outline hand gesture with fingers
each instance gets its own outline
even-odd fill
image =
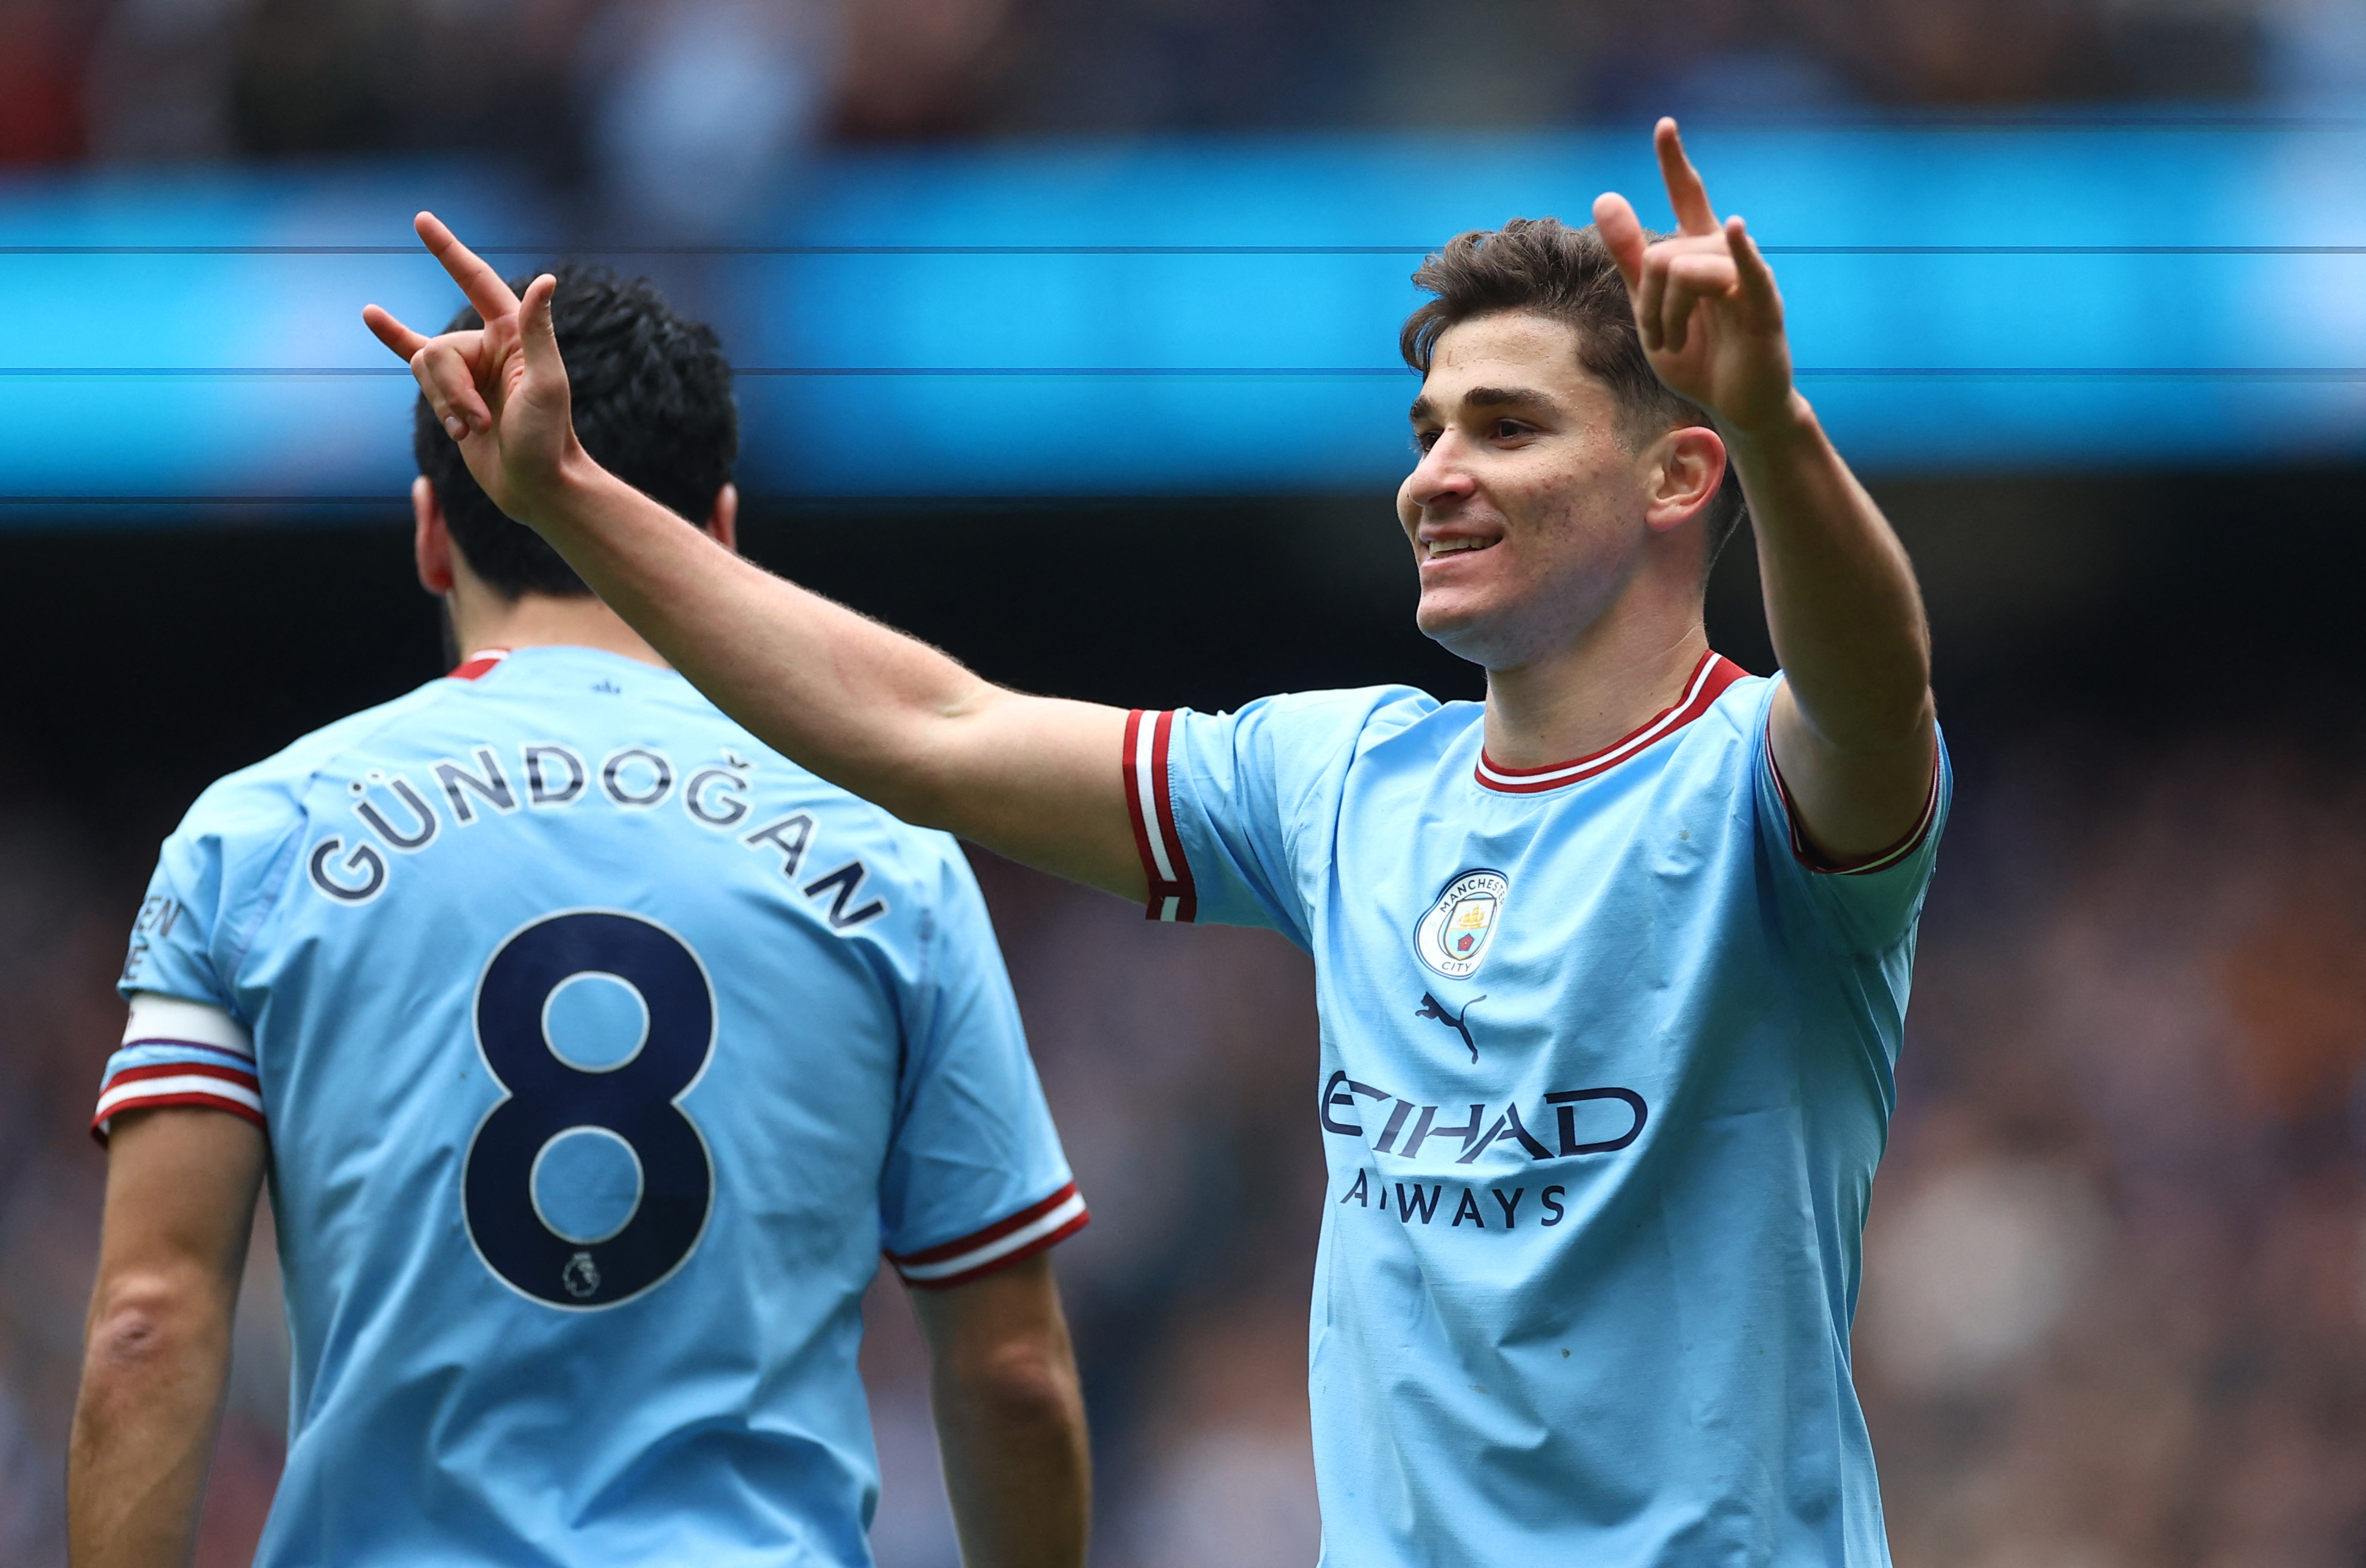
[[[1657,375],[1674,391],[1708,408],[1732,431],[1746,432],[1768,426],[1787,412],[1793,382],[1781,300],[1771,271],[1739,216],[1717,220],[1701,179],[1684,151],[1675,120],[1662,118],[1655,129],[1654,144],[1680,231],[1651,244],[1629,202],[1615,193],[1602,195],[1593,206],[1596,222],[1628,284],[1645,350]]]
[[[461,288],[484,322],[482,328],[426,337],[374,303],[364,308],[364,321],[381,342],[408,362],[430,406],[460,449],[471,472],[490,498],[511,516],[527,522],[540,499],[553,492],[569,460],[580,453],[572,428],[568,376],[554,335],[551,306],[557,280],[547,273],[534,279],[521,299],[488,264],[467,248],[432,214],[419,213],[414,229]]]

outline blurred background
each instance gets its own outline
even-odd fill
[[[1899,1562],[1907,1568],[2313,1568],[2366,1562],[2366,729],[2349,664],[2366,564],[2366,6],[2342,0],[1521,0],[1463,8],[1344,0],[0,0],[0,644],[15,674],[0,714],[0,1562],[62,1562],[62,1458],[105,1168],[82,1127],[122,1015],[109,986],[157,841],[210,778],[441,671],[436,619],[408,563],[408,378],[358,329],[364,299],[434,320],[458,303],[405,226],[431,204],[518,268],[596,254],[715,321],[741,370],[749,553],[1023,686],[1139,705],[1227,706],[1272,690],[1396,681],[1475,696],[1473,672],[1420,639],[1389,498],[1406,462],[1393,335],[1419,254],[1457,229],[1585,205],[1613,185],[1661,210],[1645,138],[1653,114],[1684,115],[1713,193],[1777,253],[1806,386],[1900,526],[1926,582],[1960,793],[1925,921],[1893,1145],[1876,1187],[1856,1349]],[[1317,1542],[1302,1386],[1306,1300],[1323,1192],[1308,965],[1269,934],[1151,927],[1117,902],[979,857],[1047,1084],[1096,1223],[1057,1254],[1088,1384],[1100,1467],[1098,1562],[1115,1568],[1306,1564]],[[268,1505],[283,1442],[287,1354],[268,1246],[253,1262],[201,1562],[243,1563]],[[884,1568],[954,1563],[908,1310],[881,1287],[867,1351],[885,1485],[874,1541]],[[1735,548],[1712,584],[1712,638],[1753,671],[1772,668],[1749,549]]]

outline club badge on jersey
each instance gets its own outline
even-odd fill
[[[1451,880],[1416,926],[1414,947],[1424,964],[1436,973],[1454,978],[1467,977],[1480,966],[1499,920],[1509,888],[1508,879],[1500,872],[1483,868],[1465,871]]]

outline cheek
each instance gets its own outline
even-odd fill
[[[1525,499],[1540,534],[1551,539],[1558,549],[1593,550],[1619,530],[1623,522],[1630,517],[1639,525],[1642,507],[1624,469],[1594,454],[1561,465],[1538,476]]]
[[[1413,498],[1413,478],[1409,475],[1401,484],[1395,497],[1396,513],[1401,525],[1410,536],[1417,526],[1419,508]]]

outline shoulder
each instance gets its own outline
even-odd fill
[[[1337,794],[1362,760],[1396,739],[1433,728],[1441,705],[1429,694],[1403,685],[1277,694],[1248,703],[1237,711],[1203,715],[1185,709],[1175,715],[1175,744],[1166,744],[1164,715],[1129,733],[1129,754],[1138,761],[1167,751],[1170,768],[1195,780],[1197,789],[1266,795],[1284,807]]]
[[[1769,706],[1783,680],[1779,671],[1774,676],[1752,676],[1729,661],[1723,661],[1732,675],[1711,698],[1702,716],[1704,723],[1690,727],[1701,739],[1726,743],[1739,741],[1746,745],[1755,744],[1763,735]]]
[[[1222,728],[1276,749],[1307,752],[1329,759],[1345,750],[1372,744],[1415,727],[1441,710],[1436,697],[1405,685],[1374,687],[1279,694],[1257,699],[1234,711],[1202,716],[1185,710],[1196,728]]]
[[[360,750],[440,698],[446,682],[438,681],[395,699],[349,716],[307,734],[270,756],[220,778],[198,795],[174,835],[175,839],[210,838],[240,842],[282,838],[302,823],[307,795],[314,782],[349,753]]]

